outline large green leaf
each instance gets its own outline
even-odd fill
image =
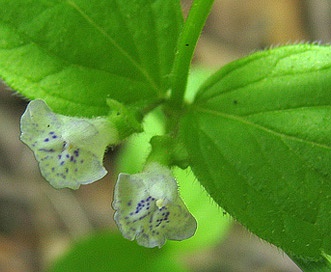
[[[140,100],[150,101],[163,97],[168,87],[168,75],[172,67],[178,35],[182,25],[182,15],[179,1],[166,0],[48,0],[0,0],[0,76],[12,87],[28,98],[42,98],[56,111],[65,114],[89,116],[107,114],[106,98],[112,98],[125,103],[131,103]]]
[[[254,233],[294,255],[314,259],[320,258],[322,252],[331,253],[331,66],[331,46],[297,45],[283,47],[257,53],[228,65],[211,77],[200,89],[193,104],[189,108],[182,121],[182,136],[191,158],[192,169],[215,201]]]

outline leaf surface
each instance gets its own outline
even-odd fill
[[[168,87],[168,75],[172,67],[177,39],[182,23],[182,15],[179,1],[163,0],[103,0],[99,1],[73,0],[0,0],[0,55],[0,76],[13,88],[30,99],[41,98],[60,113],[65,114],[85,116],[101,115],[109,113],[105,98],[112,98],[124,103],[133,103],[139,101],[153,101],[164,97]]]
[[[331,48],[327,46],[307,45],[296,45],[283,47],[257,53],[227,65],[205,82],[183,119],[181,134],[191,157],[191,166],[198,178],[216,202],[255,234],[292,254],[310,259],[319,259],[322,253],[331,253],[331,110]]]

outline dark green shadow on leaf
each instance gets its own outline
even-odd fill
[[[324,258],[319,261],[315,262],[316,261],[307,261],[291,256],[292,260],[301,268],[303,272],[327,272],[331,271],[331,264],[329,258],[331,257],[327,256],[323,257]]]

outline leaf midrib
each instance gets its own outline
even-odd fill
[[[152,78],[149,76],[148,72],[128,54],[122,47],[118,45],[114,39],[113,39],[98,25],[86,14],[82,10],[74,1],[66,0],[67,4],[75,10],[93,27],[110,42],[113,46],[117,48],[119,52],[123,55],[124,58],[128,59],[131,64],[138,69],[151,87],[153,89],[154,89],[157,95],[160,94],[159,88]],[[57,59],[67,66],[75,66],[90,69],[97,70],[114,75],[125,78],[131,78],[123,75],[119,75],[115,73],[111,73],[108,71],[73,63],[68,62],[60,58],[47,50],[34,41],[29,37],[24,37],[24,33],[23,33],[17,28],[12,25],[9,26],[6,22],[3,22],[0,18],[0,22],[1,22],[11,28],[15,32],[24,38],[25,42],[24,43],[9,49],[2,49],[5,50],[16,50],[17,48],[26,46],[30,44],[34,44],[42,51],[49,56]]]
[[[156,84],[153,80],[149,75],[146,70],[142,67],[118,44],[116,42],[111,36],[109,36],[107,32],[102,28],[85,13],[84,12],[74,1],[68,0],[67,1],[68,5],[69,5],[77,11],[84,19],[88,23],[94,28],[103,36],[116,48],[117,48],[120,53],[132,63],[132,65],[138,69],[150,84],[153,88],[153,89],[158,90],[158,88]]]
[[[217,111],[215,110],[206,109],[198,106],[196,106],[195,109],[197,111],[209,114],[216,116],[218,116],[231,120],[236,121],[249,126],[253,127],[257,129],[279,137],[310,145],[313,145],[326,150],[331,151],[331,146],[312,141],[311,141],[304,139],[291,135],[286,134],[266,127],[252,122],[240,116]]]

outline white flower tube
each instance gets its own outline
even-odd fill
[[[150,163],[142,173],[131,175],[123,173],[119,175],[115,188],[113,206],[115,213],[114,218],[118,226],[124,237],[130,240],[136,239],[138,244],[147,247],[162,247],[167,239],[174,240],[183,240],[189,238],[194,235],[197,227],[196,220],[187,209],[179,195],[177,184],[171,172],[168,168],[157,163]]]

